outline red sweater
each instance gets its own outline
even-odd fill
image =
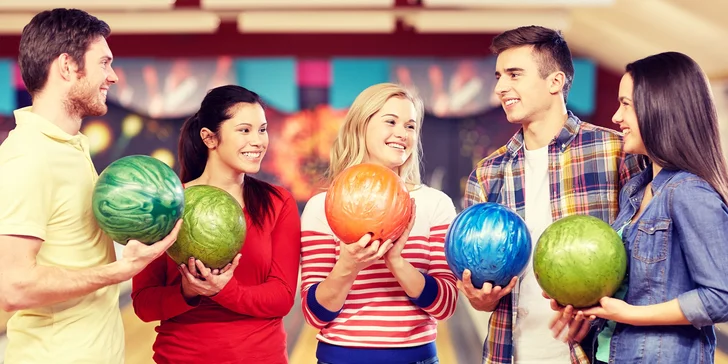
[[[132,292],[133,306],[138,317],[145,322],[162,321],[156,328],[157,337],[153,346],[155,363],[257,363],[284,364],[288,362],[286,338],[282,319],[292,309],[298,278],[301,246],[300,219],[296,203],[290,193],[280,187],[276,187],[283,197],[283,201],[273,196],[275,214],[273,219],[268,219],[261,230],[253,225],[246,209],[245,214],[248,229],[240,262],[228,284],[215,296],[202,298],[196,306],[189,306],[181,294],[181,277],[174,262],[165,253],[133,278]]]

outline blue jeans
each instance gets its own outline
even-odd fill
[[[428,359],[410,363],[411,364],[438,364],[440,363],[438,357],[433,357]],[[334,364],[320,361],[317,361],[318,364]]]

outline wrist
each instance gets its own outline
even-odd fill
[[[128,262],[124,260],[119,260],[109,264],[110,272],[110,277],[111,281],[115,284],[121,283],[132,279],[136,273],[132,265]]]
[[[348,264],[341,260],[339,260],[335,265],[331,272],[330,271],[329,277],[334,279],[341,280],[348,282],[353,282],[358,274],[358,271],[354,265]]]
[[[390,271],[396,271],[401,269],[404,268],[407,263],[405,259],[400,256],[398,256],[398,257],[390,259],[385,259],[385,264]]]
[[[654,310],[644,310],[644,306],[637,306],[627,305],[625,308],[623,313],[616,317],[614,321],[629,325],[635,326],[639,326],[643,325],[647,322],[651,322]]]

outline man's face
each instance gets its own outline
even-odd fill
[[[552,101],[552,94],[550,89],[551,77],[542,78],[539,71],[539,66],[532,46],[522,46],[505,50],[498,55],[496,63],[496,73],[497,83],[494,90],[496,96],[500,101],[509,122],[521,124],[530,122],[537,118],[548,110]]]
[[[91,43],[85,55],[85,67],[77,73],[77,77],[68,94],[66,105],[70,114],[82,118],[90,116],[100,116],[106,114],[108,108],[106,104],[107,93],[110,85],[118,81],[116,73],[112,69],[111,65],[113,58],[111,51],[106,41],[103,37],[98,37],[98,39]]]

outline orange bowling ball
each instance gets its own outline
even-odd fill
[[[329,225],[335,235],[345,243],[354,243],[367,233],[372,234],[372,241],[377,240],[383,242],[389,239],[394,240],[400,237],[408,224],[412,211],[412,203],[404,181],[392,170],[381,165],[369,163],[362,163],[348,168],[341,172],[334,180],[327,193],[325,203],[325,214]]]

